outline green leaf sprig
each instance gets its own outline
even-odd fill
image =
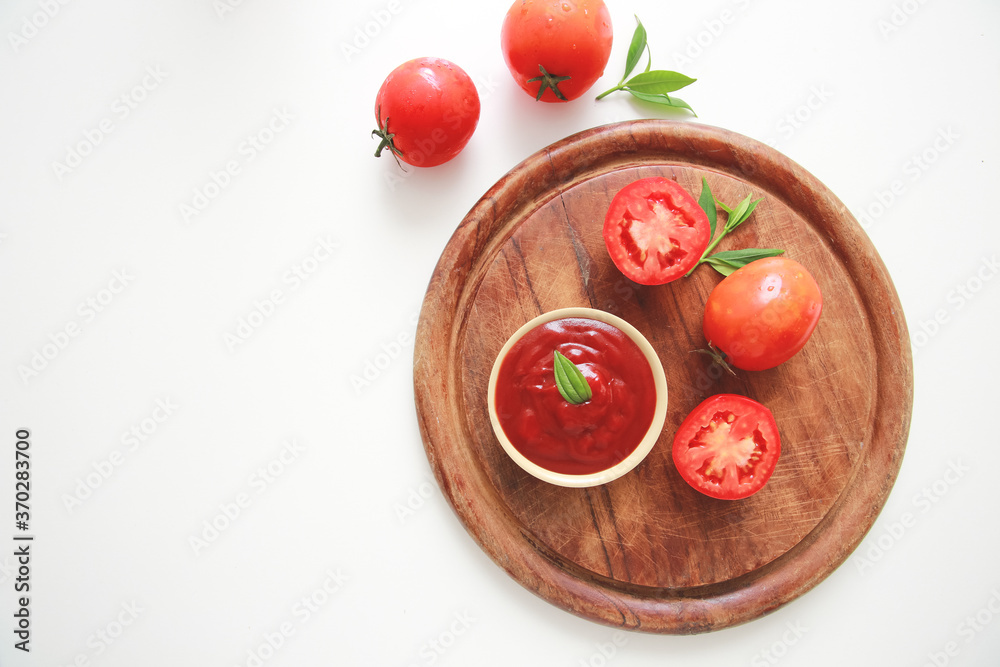
[[[727,276],[737,269],[758,259],[777,256],[785,252],[781,249],[768,249],[754,248],[738,250],[722,251],[711,254],[720,241],[728,234],[750,217],[762,198],[754,200],[750,194],[732,209],[713,195],[705,177],[702,178],[702,190],[698,200],[700,206],[705,212],[710,222],[710,235],[713,239],[704,252],[698,262],[686,275],[690,275],[700,264],[707,263],[723,275]],[[727,219],[719,236],[715,237],[717,222],[717,205],[727,213]]]
[[[637,26],[632,38],[627,55],[625,72],[619,83],[614,87],[598,95],[596,99],[599,100],[616,91],[626,91],[638,99],[670,107],[687,109],[697,116],[693,109],[681,99],[668,94],[687,86],[697,80],[675,71],[663,70],[650,71],[651,63],[651,53],[647,41],[647,32],[636,15]],[[648,55],[647,65],[644,71],[629,79],[645,50]]]
[[[554,372],[556,385],[563,398],[571,404],[582,404],[592,398],[592,391],[581,370],[557,350],[554,353]]]

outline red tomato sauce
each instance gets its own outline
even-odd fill
[[[609,468],[625,459],[638,446],[652,423],[656,402],[654,378],[648,362],[638,345],[616,327],[590,318],[563,318],[543,324],[531,330],[513,345],[499,368],[495,393],[495,408],[503,432],[518,451],[535,464],[554,472],[568,474],[589,474]],[[553,366],[555,349],[580,367],[594,394],[589,401],[574,406],[563,399],[556,386]]]

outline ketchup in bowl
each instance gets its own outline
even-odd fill
[[[565,309],[542,315],[526,325],[513,336],[499,356],[490,383],[491,417],[500,442],[516,462],[536,476],[564,486],[588,486],[612,480],[637,465],[657,440],[666,412],[666,388],[662,367],[651,346],[634,328],[611,314],[590,309]],[[579,368],[591,390],[592,398],[576,405],[566,400],[556,385],[553,352],[558,351]]]

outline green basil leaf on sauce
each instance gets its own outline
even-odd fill
[[[557,350],[554,353],[554,373],[557,388],[564,399],[571,404],[581,404],[591,399],[592,395],[591,389],[581,370]]]

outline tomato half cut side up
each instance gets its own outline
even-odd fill
[[[695,489],[713,498],[729,500],[746,498],[760,490],[772,475],[780,455],[780,440],[774,416],[765,406],[745,396],[729,394],[719,394],[706,399],[689,414],[678,429],[673,442],[672,454],[675,465],[684,480]]]
[[[615,195],[607,212],[603,228],[603,236],[612,261],[623,274],[634,282],[645,285],[658,285],[667,283],[683,276],[698,262],[711,239],[710,225],[707,216],[692,196],[675,181],[662,177],[652,177],[635,181],[624,187]]]

